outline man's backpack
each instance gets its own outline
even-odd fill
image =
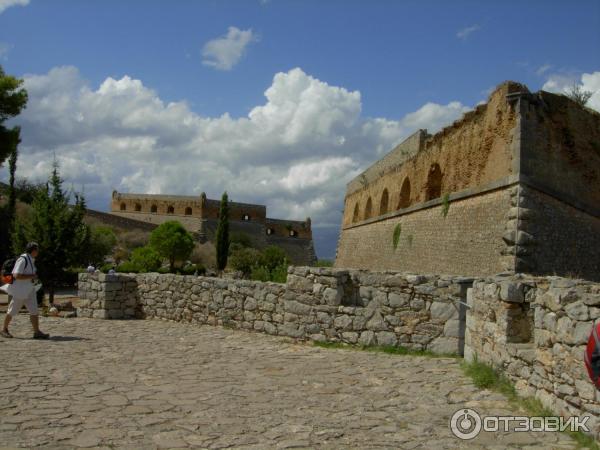
[[[599,340],[600,332],[600,322],[595,324],[589,337],[584,356],[585,365],[592,383],[593,382],[597,389],[600,389],[600,338]]]
[[[21,256],[15,258],[11,258],[7,260],[3,263],[0,275],[2,280],[3,284],[13,284],[14,280],[14,275],[13,277],[12,272],[17,261]],[[28,261],[25,257],[25,267],[27,267]]]

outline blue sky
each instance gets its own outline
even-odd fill
[[[530,89],[560,90],[575,82],[594,90],[600,80],[600,1],[312,1],[260,0],[190,1],[0,0],[0,63],[8,73],[24,77],[32,100],[19,122],[24,127],[20,176],[43,179],[55,153],[66,177],[77,189],[84,185],[91,207],[107,210],[111,190],[182,193],[206,192],[214,198],[227,188],[234,200],[265,203],[273,216],[295,218],[312,217],[318,256],[333,257],[346,182],[418,127],[435,130],[486,98],[492,88],[507,78],[526,83]]]

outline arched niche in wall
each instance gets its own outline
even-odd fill
[[[135,210],[136,212],[140,212],[142,208],[141,205],[142,204],[136,203],[135,206]]]
[[[405,177],[401,187],[399,201],[397,209],[401,209],[410,206],[411,200],[410,202],[411,190],[411,184],[409,178]]]
[[[431,200],[441,197],[442,181],[443,176],[439,164],[435,163],[431,165],[428,175],[427,183],[426,188],[426,200]]]
[[[157,213],[157,205],[152,205],[151,208],[151,213]]]
[[[358,222],[360,219],[359,215],[360,211],[359,207],[359,203],[357,202],[354,209],[352,220],[353,223]]]
[[[192,215],[192,208],[190,207],[186,207],[185,210],[185,215]]]
[[[122,211],[126,211],[126,205],[123,201],[120,205],[120,210]]]
[[[365,220],[371,218],[372,214],[372,201],[370,196],[367,201],[365,209],[364,218]]]
[[[382,215],[387,213],[388,212],[389,194],[387,188],[385,188],[381,196],[379,211],[379,215]]]
[[[174,207],[171,205],[169,205],[167,210],[167,214],[174,214]]]

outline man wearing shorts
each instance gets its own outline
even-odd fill
[[[24,304],[28,310],[30,315],[30,319],[34,332],[33,339],[48,339],[49,335],[39,330],[39,321],[38,308],[35,289],[33,285],[34,281],[37,277],[36,269],[34,262],[39,252],[38,243],[32,242],[26,246],[26,252],[18,258],[12,271],[15,295],[13,295],[6,314],[2,330],[0,335],[6,338],[10,338],[14,337],[9,333],[8,327],[13,317],[18,313]]]

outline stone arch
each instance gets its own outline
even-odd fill
[[[155,204],[154,203],[151,207],[151,213],[157,213],[157,205]]]
[[[174,214],[174,206],[170,205],[169,205],[167,209],[167,214]]]
[[[365,220],[370,218],[372,215],[372,201],[370,196],[367,201],[364,214],[364,218]]]
[[[387,188],[385,188],[382,193],[380,202],[379,215],[382,215],[387,213],[388,212],[389,194]]]
[[[120,210],[122,211],[126,211],[127,207],[126,209],[126,205],[123,201],[120,205]]]
[[[135,206],[135,211],[137,212],[141,212],[141,210],[142,208],[140,203],[136,203]]]
[[[186,207],[185,210],[185,215],[192,215],[192,208],[190,207]]]
[[[410,206],[411,186],[410,179],[406,176],[401,187],[399,201],[397,209],[401,209]]]
[[[353,223],[358,222],[360,219],[359,215],[360,211],[359,207],[359,203],[357,202],[354,209],[352,220]]]
[[[440,168],[439,164],[435,163],[431,165],[428,176],[426,188],[426,201],[438,198],[441,196],[442,183],[443,175]]]

